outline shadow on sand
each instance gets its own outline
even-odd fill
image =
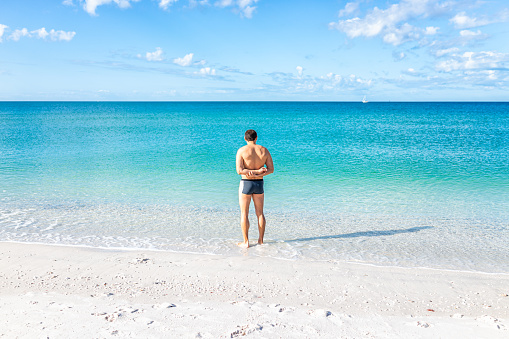
[[[286,243],[291,242],[301,242],[317,240],[337,239],[346,238],[365,237],[369,237],[388,236],[407,233],[413,233],[418,232],[424,230],[434,228],[431,226],[423,226],[419,227],[415,227],[407,229],[388,230],[376,231],[371,231],[357,232],[345,234],[334,235],[303,238],[282,241]]]

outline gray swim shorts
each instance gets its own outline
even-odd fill
[[[263,184],[263,179],[241,179],[239,187],[239,193],[246,194],[246,195],[257,194],[262,194],[264,193]]]

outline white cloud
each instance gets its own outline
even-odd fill
[[[216,2],[216,6],[223,7],[232,6],[233,4],[233,0],[220,0]]]
[[[60,31],[56,31],[52,29],[49,33],[52,40],[57,41],[71,41],[76,34],[77,33],[72,31],[67,32],[59,30]]]
[[[462,83],[466,83],[484,87],[492,89],[497,88],[497,89],[508,88],[509,82],[509,77],[506,72],[495,70],[483,70],[479,71],[473,70],[475,71],[466,71],[460,75]]]
[[[329,27],[343,32],[350,38],[354,38],[362,36],[371,37],[382,35],[384,42],[389,43],[394,45],[398,45],[406,41],[418,39],[421,31],[426,34],[435,33],[437,28],[431,27],[424,29],[415,27],[406,22],[411,19],[424,18],[432,15],[441,11],[447,6],[447,2],[440,3],[440,0],[402,0],[401,2],[392,5],[386,9],[380,9],[376,6],[362,19],[357,17],[328,24]]]
[[[492,70],[488,70],[490,71],[485,71],[486,74],[487,72],[488,78],[488,79],[493,80],[497,80],[498,78],[496,72]]]
[[[230,7],[234,9],[234,11],[247,18],[252,18],[253,14],[257,8],[256,4],[259,0],[215,0],[214,5],[221,8]],[[91,15],[97,15],[96,11],[99,6],[114,4],[121,8],[129,8],[132,3],[140,1],[141,0],[75,0],[83,5],[84,10]],[[165,11],[180,0],[157,0],[158,6]],[[188,8],[192,8],[198,5],[210,5],[209,0],[188,0]],[[63,0],[62,4],[71,6],[74,5],[74,0]]]
[[[318,83],[318,88],[327,90],[332,89],[337,87],[350,88],[369,87],[372,83],[371,79],[367,80],[360,78],[353,74],[347,76],[343,76],[332,73],[329,73],[325,76],[320,77]]]
[[[435,53],[436,56],[439,57],[449,54],[454,53],[459,51],[460,50],[456,47],[451,47],[453,48],[443,49],[437,50]]]
[[[439,71],[450,72],[461,68],[461,64],[458,60],[452,59],[449,60],[440,62],[436,65],[436,70]]]
[[[403,52],[398,52],[394,51],[392,54],[394,61],[400,61],[404,59],[407,55]]]
[[[406,70],[401,71],[401,74],[409,76],[416,78],[427,78],[429,75],[426,73],[419,71],[414,68],[409,68]],[[402,79],[401,76],[400,79]]]
[[[471,44],[472,42],[476,42],[488,39],[490,35],[484,34],[479,30],[475,31],[467,30],[463,30],[459,32],[459,38],[457,38],[455,43],[456,45],[460,44],[464,46]]]
[[[494,70],[504,68],[505,62],[509,61],[509,54],[487,51],[481,52],[466,52],[462,54],[452,54],[449,59],[439,62],[435,67],[437,71],[447,72],[467,70]]]
[[[449,20],[452,22],[457,29],[471,28],[486,25],[492,22],[486,19],[482,19],[472,18],[468,16],[467,16],[465,12],[461,12]]]
[[[457,14],[452,18],[449,21],[454,24],[455,29],[465,29],[483,26],[495,23],[508,21],[509,17],[509,9],[505,9],[498,12],[494,15],[490,17],[482,16],[477,18],[468,16],[465,12],[461,12]]]
[[[199,72],[196,72],[194,73],[202,76],[215,76],[216,74],[216,70],[214,69],[209,68],[211,67],[207,67],[205,68],[201,68]]]
[[[61,30],[55,31],[57,30],[51,29],[49,33],[44,27],[36,30],[29,31],[25,28],[16,30],[8,37],[14,41],[19,41],[23,37],[33,38],[37,38],[45,40],[48,36],[52,41],[71,41],[77,33],[73,31],[66,32]]]
[[[114,3],[115,3],[121,8],[126,8],[130,7],[130,3],[133,2],[137,2],[141,0],[81,0],[79,1],[84,2],[83,9],[91,15],[96,15],[96,10],[98,6]]]
[[[145,56],[146,60],[149,61],[163,61],[162,53],[163,53],[162,49],[159,47],[157,47],[155,52],[147,52]]]
[[[193,8],[197,6],[198,5],[209,5],[209,0],[203,0],[197,1],[199,0],[188,0],[189,2],[189,8]]]
[[[8,26],[1,24],[0,25],[0,42],[4,41],[2,39],[2,38],[5,31],[8,27]]]
[[[299,66],[297,66],[296,69],[298,73],[298,76],[301,77],[302,77],[303,73],[303,67]]]
[[[181,58],[177,58],[173,60],[174,63],[185,67],[191,65],[194,53],[190,53]]]
[[[476,31],[478,32],[474,32],[469,30],[464,30],[460,31],[460,36],[465,37],[473,37],[482,35],[481,31],[479,30]]]
[[[65,0],[61,3],[64,5],[68,6],[72,6],[74,5],[73,0]]]
[[[419,30],[413,26],[406,23],[399,28],[395,28],[390,32],[384,35],[383,40],[385,42],[397,46],[407,41],[419,39],[420,35]]]
[[[343,76],[329,72],[327,75],[315,77],[311,76],[295,77],[295,75],[291,73],[274,72],[269,74],[272,78],[279,86],[280,89],[289,92],[322,92],[327,91],[350,90],[364,89],[370,87],[372,84],[372,80],[363,79],[355,75]]]
[[[242,11],[243,15],[247,18],[252,18],[253,12],[255,11],[256,7],[257,6],[248,6],[242,9]]]
[[[438,27],[428,26],[430,27],[426,27],[425,34],[428,35],[433,35],[437,34],[437,33],[439,29],[439,27]]]
[[[11,34],[9,38],[15,41],[19,41],[21,37],[29,36],[30,34],[26,28],[22,28],[24,29],[17,29]]]
[[[339,12],[338,16],[341,17],[351,14],[357,10],[359,6],[359,3],[357,2],[350,2],[346,4],[344,9]]]
[[[37,30],[32,31],[31,34],[33,34],[37,36],[38,38],[45,39],[49,34],[44,27]]]
[[[385,10],[380,9],[376,7],[362,19],[358,17],[346,20],[340,20],[339,22],[330,24],[330,28],[335,28],[346,33],[350,38],[354,38],[360,36],[372,37],[378,35],[388,28],[393,28],[398,24],[408,19],[426,14],[430,2],[435,2],[431,0],[414,1],[416,0],[403,0],[398,4],[394,4]]]
[[[172,5],[178,1],[179,0],[160,0],[159,5],[159,7],[165,10],[169,8]]]
[[[224,8],[225,7],[233,7],[243,16],[247,18],[252,18],[253,13],[256,9],[257,7],[252,5],[257,4],[258,0],[219,0],[215,2],[216,6]]]
[[[435,41],[429,45],[431,54],[440,57],[447,54],[456,53],[460,50],[457,48],[473,45],[480,45],[478,43],[486,40],[491,37],[487,34],[483,33],[479,30],[474,31],[472,30],[462,30],[456,35],[458,36],[453,36],[441,41]]]

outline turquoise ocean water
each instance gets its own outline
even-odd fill
[[[235,102],[124,103],[27,102],[0,102],[0,241],[13,241],[123,248],[138,248],[215,254],[268,256],[282,259],[343,260],[385,265],[412,266],[509,273],[509,103],[367,103]],[[237,198],[239,177],[235,171],[235,151],[244,144],[243,133],[248,127],[257,130],[260,144],[270,148],[276,171],[265,179],[268,246],[256,246],[246,252],[234,246],[241,239]],[[256,240],[257,232],[253,214],[250,238]]]

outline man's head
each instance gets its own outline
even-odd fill
[[[245,140],[248,141],[256,141],[257,137],[257,132],[251,129],[250,129],[245,132]]]

